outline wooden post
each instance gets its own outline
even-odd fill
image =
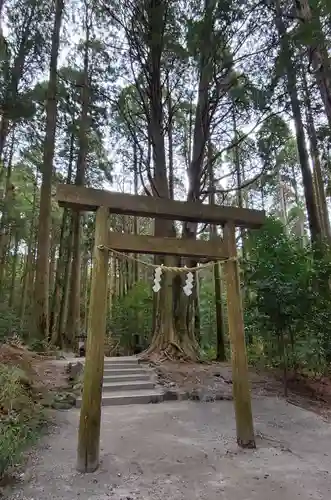
[[[77,471],[82,472],[94,472],[99,466],[99,453],[102,387],[104,363],[104,342],[106,322],[107,288],[108,266],[108,253],[106,249],[101,250],[97,246],[106,244],[108,236],[108,210],[104,207],[99,207],[96,214],[96,221],[92,276],[89,311],[86,354],[84,374],[84,383],[79,426],[77,460]]]
[[[239,275],[239,268],[237,260],[230,260],[225,262],[225,269],[227,288],[228,320],[231,345],[233,392],[235,409],[237,436],[237,442],[239,446],[246,448],[256,448],[255,442],[249,382],[243,315],[241,299]],[[235,232],[235,227],[233,223],[227,222],[224,227],[224,242],[227,247],[229,257],[237,258]]]

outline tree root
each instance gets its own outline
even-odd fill
[[[199,358],[198,355],[194,355],[192,350],[183,348],[174,341],[170,341],[166,347],[161,347],[155,343],[152,343],[147,350],[146,350],[138,357],[142,361],[147,361],[155,363],[161,363],[167,360],[172,361],[178,361],[185,362],[198,361]]]

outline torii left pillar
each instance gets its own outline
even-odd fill
[[[93,472],[98,468],[99,462],[101,413],[102,388],[104,365],[104,342],[106,326],[108,260],[108,250],[98,248],[106,244],[108,236],[108,211],[105,207],[101,207],[97,210],[96,217],[95,237],[93,261],[88,323],[86,355],[84,374],[84,382],[79,426],[77,460],[77,471],[82,472]]]

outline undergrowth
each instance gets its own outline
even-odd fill
[[[33,390],[25,373],[20,369],[16,367],[0,364],[0,479],[8,469],[21,461],[22,453],[28,445],[33,444],[39,435],[46,421],[46,417],[42,406],[35,402],[33,395]]]

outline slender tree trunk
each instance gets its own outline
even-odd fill
[[[304,129],[299,101],[297,91],[297,83],[295,69],[293,63],[292,53],[286,29],[283,20],[280,4],[280,0],[275,0],[274,4],[276,11],[275,23],[279,34],[281,47],[283,53],[287,84],[287,88],[290,99],[295,126],[297,146],[303,181],[307,211],[312,243],[318,244],[321,239],[321,228],[319,223],[318,212],[314,192],[312,175],[310,170],[307,151],[306,149]]]
[[[88,261],[87,272],[87,282],[85,300],[85,318],[84,329],[84,333],[87,332],[88,324],[89,306],[90,292],[91,288],[92,272],[92,261],[93,257],[91,253]]]
[[[25,267],[23,275],[23,285],[22,298],[20,308],[20,326],[21,330],[23,329],[25,317],[27,298],[28,289],[29,275],[31,271],[32,263],[32,249],[30,245],[28,245],[28,250],[27,255],[25,261]]]
[[[167,76],[167,92],[168,114],[168,154],[169,176],[169,193],[170,199],[174,199],[174,175],[173,152],[173,117],[172,102],[170,85],[169,80],[169,73]]]
[[[27,287],[28,291],[27,304],[28,307],[30,312],[33,313],[34,304],[33,299],[33,294],[29,293],[29,291],[34,290],[35,282],[36,260],[37,238],[37,217],[35,217],[35,223],[33,235],[32,249],[31,258],[31,266],[29,270]],[[33,336],[32,334],[31,332],[31,336]]]
[[[226,361],[225,338],[225,330],[224,311],[222,298],[223,288],[220,266],[217,262],[213,268],[215,296],[216,320],[216,336],[217,340],[216,357],[217,361]],[[208,161],[209,183],[209,191],[210,189],[209,202],[211,205],[215,205],[215,188],[214,173],[212,161],[212,146],[209,140],[208,145]],[[210,239],[218,238],[216,225],[210,225]]]
[[[53,345],[61,345],[61,340],[59,339],[60,331],[58,327],[58,316],[60,308],[61,294],[61,287],[63,289],[63,278],[65,267],[65,246],[66,240],[65,236],[68,228],[69,212],[66,207],[63,211],[60,235],[59,248],[58,262],[56,270],[54,288],[52,298],[50,320],[50,327],[49,332]],[[74,156],[74,134],[71,134],[69,152],[68,170],[66,183],[71,184]]]
[[[72,232],[69,232],[67,242],[67,257],[64,274],[63,281],[63,292],[58,319],[58,339],[59,343],[59,347],[61,347],[63,343],[67,343],[67,335],[66,328],[68,311],[70,280],[72,265],[72,256],[73,238],[74,236]]]
[[[61,294],[61,288],[64,270],[64,256],[65,234],[68,228],[67,227],[68,215],[69,217],[68,209],[65,208],[63,212],[62,219],[60,235],[58,261],[56,269],[54,287],[52,297],[50,318],[49,333],[51,341],[54,345],[58,345],[58,337],[59,331],[57,327],[58,323],[58,315],[60,306]]]
[[[284,188],[280,168],[278,171],[278,183],[279,199],[279,203],[280,217],[283,223],[286,233],[288,232],[288,228],[287,223],[288,223],[286,205],[285,201]]]
[[[133,154],[134,162],[134,194],[138,196],[138,180],[139,172],[138,174],[139,167],[138,163],[137,146],[136,142],[134,142],[134,149]],[[139,278],[139,266],[137,261],[136,259],[133,263],[134,268],[133,271],[134,283],[137,283]],[[135,235],[139,234],[138,221],[138,217],[133,217],[133,231]],[[139,259],[139,254],[137,254],[135,258]]]
[[[56,261],[56,257],[57,245],[56,238],[55,229],[54,227],[51,242],[50,254],[49,265],[49,290],[50,302],[51,304],[51,299],[53,295],[53,292],[55,280],[56,266],[57,268]]]
[[[331,239],[330,223],[326,199],[323,179],[320,158],[317,138],[313,116],[310,97],[305,73],[302,71],[302,78],[304,90],[304,96],[306,111],[306,116],[311,155],[313,166],[314,182],[317,205],[319,210],[319,217],[323,235],[330,243]]]
[[[81,262],[81,252],[80,245],[82,232],[81,229],[81,213],[75,210],[72,215],[72,232],[74,236],[70,288],[69,305],[67,323],[67,339],[71,347],[74,346],[77,338],[80,334],[81,324],[80,304],[81,302],[81,282],[80,278]],[[90,33],[90,26],[89,9],[87,4],[85,4],[85,18],[84,22],[85,34],[84,61],[84,66],[81,105],[81,112],[79,130],[79,147],[77,161],[76,185],[84,185],[85,179],[88,148],[88,133],[90,120],[88,115],[89,107],[89,55]]]
[[[115,264],[116,282],[116,289],[115,291],[117,299],[121,298],[120,297],[121,289],[121,278],[120,267],[118,258],[115,259]]]
[[[15,292],[16,274],[17,270],[18,252],[20,238],[19,237],[18,230],[16,230],[14,234],[14,252],[12,258],[11,280],[10,294],[9,299],[9,308],[12,308],[14,304]]]
[[[108,282],[109,286],[108,297],[108,317],[110,321],[112,320],[113,304],[114,296],[116,292],[116,267],[115,257],[111,255],[109,263],[109,278]]]
[[[331,61],[328,52],[328,44],[326,40],[320,18],[321,14],[318,2],[311,2],[308,0],[295,0],[295,6],[298,11],[298,16],[305,29],[310,31],[309,36],[304,38],[310,42],[307,45],[309,53],[309,57],[324,106],[326,115],[331,128]]]
[[[47,339],[49,330],[49,263],[50,241],[51,219],[51,192],[53,169],[53,161],[54,155],[57,112],[57,66],[59,51],[60,35],[60,31],[64,6],[64,0],[56,0],[51,52],[48,91],[46,107],[46,131],[44,143],[42,182],[40,190],[40,210],[38,230],[37,256],[35,294],[35,311],[34,315],[35,325],[35,329],[34,334],[41,339]]]
[[[83,306],[84,304],[83,310],[83,314],[82,329],[85,335],[86,331],[86,327],[88,319],[88,308],[86,307],[86,303],[88,296],[88,283],[89,277],[88,273],[89,253],[89,248],[85,247],[83,251],[83,252],[81,272],[82,280],[82,290]]]
[[[2,215],[0,223],[0,288],[1,288],[3,281],[5,269],[6,258],[6,254],[9,241],[10,225],[10,213],[14,199],[15,195],[14,190],[14,186],[11,181],[12,173],[12,165],[14,150],[15,138],[15,134],[13,131],[11,144],[9,152],[7,166],[6,170],[5,191],[2,207]]]
[[[237,201],[238,207],[243,208],[244,205],[243,200],[243,193],[240,187],[242,184],[242,177],[241,164],[239,152],[238,142],[239,138],[238,136],[236,115],[235,102],[233,102],[232,111],[233,130],[234,138],[234,149],[233,147],[235,170],[236,170],[237,186]],[[245,251],[245,229],[241,227],[240,232],[242,247],[242,256],[244,260],[246,258]]]

